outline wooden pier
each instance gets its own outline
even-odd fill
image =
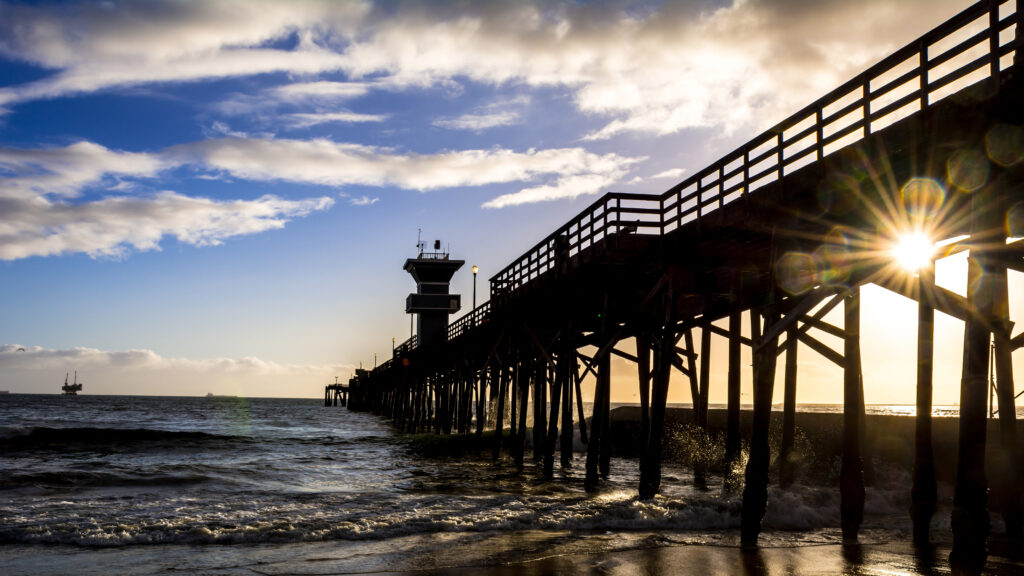
[[[335,376],[335,382],[325,386],[324,406],[339,406],[346,407],[348,403],[349,386],[338,382]]]
[[[596,488],[609,468],[610,359],[613,354],[636,364],[642,419],[639,495],[647,499],[660,491],[666,398],[673,370],[688,381],[696,425],[707,428],[712,336],[727,340],[727,458],[740,457],[739,410],[742,348],[747,346],[753,357],[753,426],[744,478],[727,478],[726,486],[742,486],[742,543],[756,545],[766,507],[770,460],[768,434],[778,358],[783,355],[784,403],[779,482],[790,483],[799,344],[842,368],[844,443],[840,484],[842,533],[849,540],[857,539],[865,499],[864,405],[860,347],[860,286],[874,284],[919,302],[916,451],[912,491],[915,540],[925,544],[937,497],[930,429],[934,317],[936,310],[963,321],[965,328],[956,489],[952,516],[954,573],[978,574],[985,562],[989,522],[985,457],[989,348],[994,341],[1001,444],[1014,473],[992,485],[1010,539],[1022,539],[1020,464],[1016,433],[1011,353],[1024,345],[1024,333],[1014,334],[1008,310],[1007,270],[1024,270],[1024,214],[1024,83],[1018,74],[1023,17],[1014,2],[981,1],[661,195],[608,193],[491,278],[491,299],[448,326],[442,338],[402,343],[387,362],[352,380],[349,408],[385,415],[404,431],[468,434],[494,430],[494,454],[505,448],[517,464],[524,463],[527,434],[546,474],[571,465],[574,425],[586,446],[585,483]],[[934,283],[933,260],[969,250],[969,289],[964,297]],[[895,263],[891,249],[902,236],[920,234],[941,245],[915,273]],[[584,415],[580,381],[592,375],[596,378],[592,415]],[[824,320],[832,310],[842,311],[842,327]],[[838,351],[821,340],[822,334],[842,340]],[[636,342],[635,352],[618,348],[626,339]],[[697,469],[695,481],[703,484],[708,471]]]

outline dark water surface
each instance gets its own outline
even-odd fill
[[[342,573],[498,565],[563,555],[676,545],[737,546],[740,495],[723,496],[720,483],[705,492],[694,489],[688,470],[668,464],[664,473],[664,494],[647,503],[636,499],[637,461],[613,459],[611,477],[598,494],[587,494],[582,487],[583,454],[577,454],[576,467],[547,482],[531,462],[520,475],[509,463],[493,463],[486,454],[455,457],[423,454],[424,438],[399,435],[383,419],[303,399],[187,398],[91,396],[69,397],[11,394],[0,398],[0,574],[103,573],[155,574],[176,572],[225,573],[269,573],[274,565],[289,573]],[[800,485],[784,493],[773,487],[762,542],[768,548],[839,544],[838,491],[834,485]],[[909,476],[902,470],[882,471],[867,500],[868,518],[863,543],[908,539]],[[936,517],[938,529],[948,531],[948,514]]]

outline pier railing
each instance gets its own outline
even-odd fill
[[[488,301],[469,312],[453,323],[448,326],[447,333],[447,340],[451,341],[475,327],[483,325],[488,321],[490,314],[490,302]]]
[[[1014,65],[1024,20],[1015,0],[985,0],[978,2],[829,93],[660,195],[608,193],[491,278],[491,294],[506,295],[554,268],[559,255],[571,257],[609,235],[619,233],[665,235],[708,214],[864,138],[921,111],[965,87],[989,80],[992,92],[999,89],[1000,73]]]

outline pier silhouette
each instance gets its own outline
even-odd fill
[[[1007,270],[1024,271],[1024,212],[1024,84],[1020,73],[1023,14],[1015,2],[981,1],[660,195],[607,193],[490,278],[491,299],[448,324],[461,302],[447,292],[447,282],[462,263],[439,253],[422,253],[405,266],[416,277],[419,265],[444,268],[443,290],[411,296],[406,310],[421,315],[421,333],[395,348],[391,359],[349,381],[349,408],[386,415],[403,431],[472,434],[493,430],[495,456],[504,447],[520,466],[525,458],[527,433],[546,474],[571,463],[574,425],[586,446],[585,483],[593,489],[608,472],[611,441],[609,421],[611,355],[635,363],[641,403],[640,498],[651,498],[659,491],[669,379],[677,370],[689,384],[696,426],[707,429],[712,335],[728,339],[726,452],[729,460],[740,458],[740,357],[745,346],[753,357],[753,425],[743,483],[741,542],[756,546],[767,503],[770,461],[768,434],[778,357],[785,355],[779,482],[791,482],[798,343],[842,368],[844,410],[840,508],[843,537],[856,540],[865,500],[864,405],[860,347],[860,287],[870,283],[918,301],[917,414],[911,512],[915,540],[926,544],[937,498],[931,430],[934,312],[938,310],[965,323],[951,565],[955,573],[980,573],[986,559],[989,522],[985,453],[990,344],[994,346],[1000,444],[1012,472],[993,481],[1009,539],[1022,540],[1020,453],[1015,416],[1011,353],[1024,345],[1024,333],[1013,334],[1008,308]],[[965,297],[935,284],[934,260],[968,250],[968,289]],[[913,271],[895,260],[892,252],[901,239],[917,235],[932,249]],[[584,414],[580,382],[592,373],[596,378],[592,415]],[[636,340],[635,354],[616,348],[626,338]],[[824,320],[842,306],[842,327]],[[702,484],[708,472],[698,465],[694,481]],[[828,345],[821,334],[842,341],[839,350]],[[527,431],[527,411],[532,411],[533,430]]]

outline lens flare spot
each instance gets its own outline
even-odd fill
[[[776,279],[779,286],[789,294],[794,295],[805,293],[815,286],[818,280],[818,268],[814,259],[811,255],[801,252],[786,252],[776,262]]]
[[[947,162],[947,176],[950,182],[962,190],[970,192],[976,191],[985,185],[988,181],[990,166],[987,156],[975,150],[959,150],[950,156]]]
[[[904,210],[917,223],[936,217],[940,212],[946,198],[946,193],[943,187],[936,180],[928,178],[913,178],[906,183],[901,190],[901,198]]]
[[[910,271],[916,271],[930,264],[935,249],[932,241],[923,234],[915,233],[905,235],[899,238],[892,250],[892,256],[900,266]]]
[[[812,255],[818,274],[819,283],[830,285],[837,285],[845,283],[849,278],[851,270],[849,251],[845,245],[831,244],[824,244],[816,249]]]
[[[846,174],[838,173],[829,173],[819,186],[817,193],[819,205],[823,212],[833,215],[845,215],[855,209],[859,201],[860,193],[860,186],[857,179]]]
[[[1017,126],[1004,124],[997,124],[988,131],[985,138],[986,151],[989,159],[1001,166],[1005,167],[1013,165],[1024,159],[1024,130]]]
[[[1008,209],[1006,220],[1006,230],[1009,237],[1017,238],[1024,237],[1024,202],[1018,202]]]

